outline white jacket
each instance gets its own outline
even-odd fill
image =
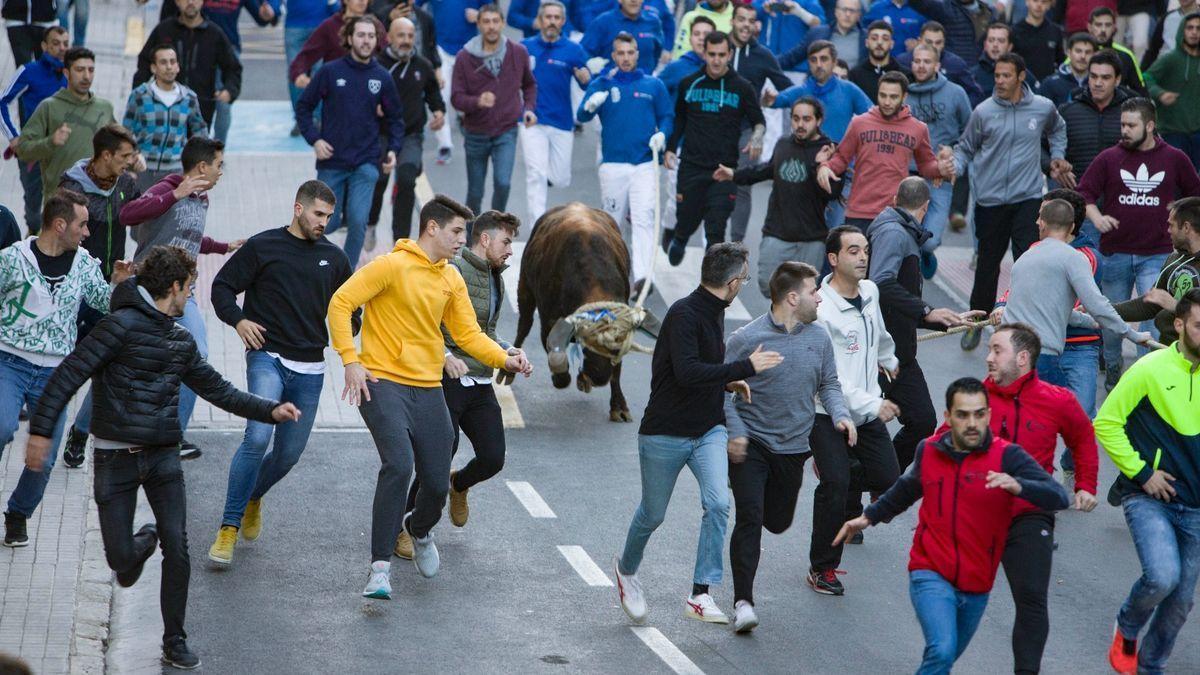
[[[876,418],[883,400],[878,367],[894,371],[898,366],[893,340],[884,325],[879,302],[879,290],[874,282],[867,280],[859,281],[859,290],[863,303],[861,312],[832,288],[830,284],[831,275],[825,277],[819,290],[822,301],[818,308],[818,322],[826,328],[832,340],[839,380],[847,407],[856,425],[862,425]],[[818,414],[827,414],[818,401],[817,410]]]

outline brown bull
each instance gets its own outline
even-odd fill
[[[571,380],[567,357],[569,342],[578,337],[576,326],[570,319],[585,304],[600,302],[625,303],[630,294],[629,273],[631,258],[614,220],[604,212],[576,202],[551,209],[537,221],[522,256],[517,297],[519,317],[515,344],[519,348],[531,331],[535,310],[540,317],[541,341],[548,355],[553,385],[557,388],[567,388]],[[575,382],[579,390],[588,392],[595,386],[610,384],[610,420],[630,422],[632,418],[620,386],[621,353],[599,353],[584,343],[584,360]],[[641,326],[651,331],[658,321],[647,314],[642,325],[629,326],[629,332]]]

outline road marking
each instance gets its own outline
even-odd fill
[[[505,481],[508,487],[533,518],[556,518],[555,514],[530,483],[523,481]]]
[[[500,405],[502,413],[503,425],[504,429],[521,429],[525,427],[525,423],[522,415],[519,409],[515,396],[510,386],[496,383],[493,385],[495,394]]]
[[[126,36],[124,48],[124,54],[128,56],[134,56],[139,54],[145,42],[144,20],[140,17],[136,16],[129,16],[126,22]]]
[[[585,582],[589,585],[595,587],[612,587],[612,583],[601,569],[581,546],[573,545],[558,545],[557,549]]]
[[[631,629],[637,637],[657,655],[671,670],[680,675],[704,675],[703,671],[656,628],[641,626],[632,626]]]
[[[422,173],[417,177],[415,187],[415,195],[418,203],[418,207],[422,206],[433,198],[435,194],[426,174]]]

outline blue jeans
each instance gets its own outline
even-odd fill
[[[379,168],[374,164],[363,164],[353,170],[333,169],[319,169],[317,178],[328,185],[338,200],[334,212],[326,229],[326,235],[332,234],[345,222],[348,229],[344,249],[352,269],[356,267],[362,250],[375,184],[379,176]]]
[[[57,18],[60,26],[69,30],[71,35],[71,46],[85,46],[88,22],[89,18],[90,0],[60,0]],[[73,5],[74,9],[74,30],[71,30],[70,21],[70,9]]]
[[[43,187],[40,166],[37,162],[27,162],[18,159],[19,176],[23,191],[25,202],[24,215],[26,227],[29,234],[36,234],[40,231],[41,209],[43,198]]]
[[[723,550],[729,510],[729,493],[727,449],[728,435],[724,425],[717,425],[698,438],[657,435],[639,435],[639,457],[641,470],[642,498],[630,525],[619,565],[622,573],[635,574],[642,561],[644,550],[651,535],[662,523],[679,474],[685,466],[691,469],[700,486],[703,513],[693,581],[698,584],[719,584],[723,570]]]
[[[931,197],[929,208],[923,220],[923,227],[933,235],[920,247],[923,252],[931,253],[937,249],[941,242],[950,214],[953,195],[953,185],[948,181],[943,181],[940,187],[933,187],[933,181],[928,181]]]
[[[476,214],[480,213],[488,169],[488,160],[491,159],[493,171],[493,189],[491,208],[500,211],[505,211],[511,185],[511,179],[515,160],[518,131],[515,127],[495,137],[463,131],[466,159],[466,167],[468,183],[467,201],[466,205]]]
[[[1170,145],[1184,152],[1189,158],[1195,167],[1200,167],[1200,131],[1189,133],[1162,133],[1163,139]]]
[[[1149,625],[1138,652],[1138,673],[1160,673],[1164,671],[1177,636],[1184,624],[1193,605],[1195,590],[1200,572],[1200,508],[1159,501],[1147,495],[1134,494],[1123,499],[1123,510],[1142,568],[1142,575],[1135,583],[1119,612],[1117,622],[1122,635],[1131,639],[1136,638],[1143,627]]]
[[[213,121],[213,138],[222,142],[226,142],[232,122],[232,102],[226,103],[219,100],[215,102],[215,109]],[[223,75],[222,71],[218,68],[216,74],[214,91],[221,91],[224,87]],[[235,49],[235,53],[240,56],[240,50]]]
[[[201,357],[207,360],[208,352],[206,329],[202,313],[193,297],[189,297],[185,306],[184,314],[176,319],[176,323],[186,329],[192,336],[196,344]],[[181,431],[186,432],[197,401],[197,394],[185,385],[181,384],[179,396],[178,418]]]
[[[845,205],[842,200],[848,200],[853,182],[853,170],[848,168],[843,174],[842,179],[844,183],[841,199],[830,201],[826,207],[825,212],[827,229],[831,230],[842,225],[845,218]]]
[[[1098,343],[1067,345],[1061,356],[1056,357],[1061,380],[1050,382],[1067,388],[1072,391],[1083,410],[1089,418],[1094,417],[1096,412],[1097,384],[1100,348]],[[1073,460],[1068,449],[1064,449],[1059,463],[1063,471],[1074,471]],[[1039,376],[1047,380],[1041,372],[1041,360],[1048,357],[1044,354],[1038,361]]]
[[[15,355],[0,351],[0,452],[12,442],[19,425],[19,415],[23,405],[33,411],[54,368],[37,366]],[[48,457],[41,472],[34,472],[24,468],[8,502],[7,511],[30,518],[40,503],[58,452],[66,417],[65,412],[56,421]],[[24,452],[24,448],[14,448],[18,452]]]
[[[315,26],[309,27],[284,27],[284,42],[286,62],[289,67],[301,50],[304,44],[315,30]],[[291,103],[294,111],[297,102],[302,92],[289,78],[288,86]]]
[[[1144,255],[1117,253],[1102,256],[1102,279],[1101,284],[1104,295],[1114,304],[1130,299],[1134,287],[1140,297],[1154,287],[1168,254]],[[1103,333],[1104,346],[1103,351],[1108,370],[1122,369],[1122,338],[1106,329]],[[1158,334],[1152,321],[1141,322],[1140,330],[1150,332],[1157,340]],[[1137,352],[1140,357],[1149,351],[1144,347],[1138,345]]]
[[[248,391],[268,399],[292,402],[301,410],[301,420],[274,425],[248,420],[243,441],[237,450],[230,466],[226,502],[222,524],[239,527],[248,501],[261,499],[271,487],[283,478],[297,462],[305,448],[315,419],[324,380],[324,375],[296,373],[265,352],[258,350],[246,353]],[[267,453],[273,435],[274,448]]]
[[[915,570],[910,572],[910,597],[924,636],[925,644],[922,663],[917,670],[917,675],[931,675],[949,673],[958,657],[964,652],[979,624],[988,602],[989,593],[967,593],[959,591],[940,575],[930,570]]]

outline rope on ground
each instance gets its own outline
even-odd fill
[[[609,358],[617,365],[628,352],[652,353],[651,349],[634,342],[635,331],[643,322],[646,312],[640,305],[631,306],[626,303],[617,301],[602,301],[585,304],[563,319],[573,326],[575,337],[579,344],[589,350]]]

